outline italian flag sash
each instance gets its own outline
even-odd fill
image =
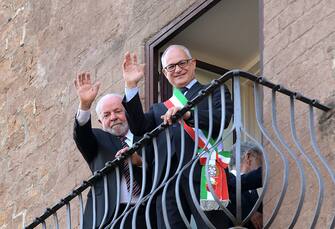
[[[229,202],[229,196],[228,191],[227,180],[226,175],[224,169],[228,166],[230,159],[230,152],[224,150],[222,142],[215,146],[213,144],[216,142],[211,138],[206,146],[205,142],[207,141],[207,134],[199,129],[198,133],[199,137],[198,144],[198,153],[203,153],[201,152],[206,151],[206,153],[202,154],[200,158],[201,172],[200,197],[200,204],[202,208],[206,211],[215,210],[220,209],[209,189],[206,177],[206,161],[211,151],[211,156],[209,159],[209,173],[210,181],[216,194],[223,205],[227,206]],[[182,93],[179,89],[175,88],[173,90],[173,96],[168,100],[163,103],[168,109],[172,107],[181,107],[185,106],[188,100]],[[187,133],[194,141],[195,139],[195,130],[184,122],[184,128]]]

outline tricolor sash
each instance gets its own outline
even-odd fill
[[[200,157],[201,173],[200,196],[200,204],[203,209],[207,211],[219,209],[219,206],[216,202],[212,194],[209,189],[206,177],[206,161],[210,153],[208,171],[209,169],[209,178],[215,193],[223,205],[227,206],[229,202],[229,198],[226,174],[224,170],[228,165],[230,160],[230,152],[224,150],[222,142],[215,146],[214,145],[215,141],[211,138],[208,144],[204,144],[207,140],[207,134],[203,131],[199,129],[198,133],[199,137],[198,144],[198,153],[202,155]],[[172,97],[168,100],[163,103],[168,109],[172,107],[181,107],[185,106],[188,100],[182,93],[178,88],[174,88]],[[195,141],[195,130],[184,122],[184,128],[188,135]]]

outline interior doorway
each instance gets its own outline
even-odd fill
[[[157,102],[164,101],[170,97],[172,93],[172,88],[167,81],[161,71],[160,57],[166,47],[172,44],[180,44],[186,46],[191,52],[193,58],[197,59],[197,64],[196,77],[201,83],[205,84],[214,79],[219,77],[227,71],[233,69],[241,69],[257,75],[261,73],[262,66],[261,65],[262,54],[260,45],[262,41],[261,17],[261,13],[262,0],[223,0],[219,1],[207,0],[193,5],[181,15],[162,30],[146,43],[146,48],[145,52],[147,65],[145,83],[145,106],[147,110],[150,105]],[[243,121],[247,129],[257,138],[259,137],[259,131],[254,129],[255,119],[254,115],[253,98],[253,84],[242,81],[243,89],[242,99],[243,109]],[[231,89],[231,82],[226,85]]]

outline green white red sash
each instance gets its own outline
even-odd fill
[[[205,169],[206,161],[210,151],[211,153],[211,157],[209,160],[209,173],[210,181],[216,194],[220,201],[224,206],[227,206],[229,202],[229,198],[226,175],[224,169],[228,166],[230,159],[230,152],[224,150],[222,142],[215,146],[213,144],[216,142],[212,139],[210,139],[208,144],[206,145],[207,138],[205,133],[199,129],[198,133],[199,137],[198,144],[198,153],[202,153],[205,149],[206,153],[202,154],[200,158],[201,170],[200,198],[200,204],[203,209],[207,211],[220,209],[209,189],[206,178],[206,173]],[[168,100],[163,103],[168,109],[172,107],[181,107],[185,106],[188,100],[182,93],[179,89],[175,88],[173,90],[173,96]],[[184,122],[184,128],[187,133],[194,141],[195,139],[195,130]]]

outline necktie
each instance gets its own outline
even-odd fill
[[[120,167],[121,172],[125,178],[128,192],[130,191],[130,173],[129,169],[128,160],[124,160]],[[140,194],[141,188],[138,183],[137,183],[135,179],[133,179],[133,187],[132,196],[137,196]],[[125,140],[128,139],[124,136],[119,136],[119,138],[121,142],[122,148],[129,147]]]
[[[180,88],[180,90],[183,94],[184,95],[187,93],[188,89],[187,87],[184,87]]]

